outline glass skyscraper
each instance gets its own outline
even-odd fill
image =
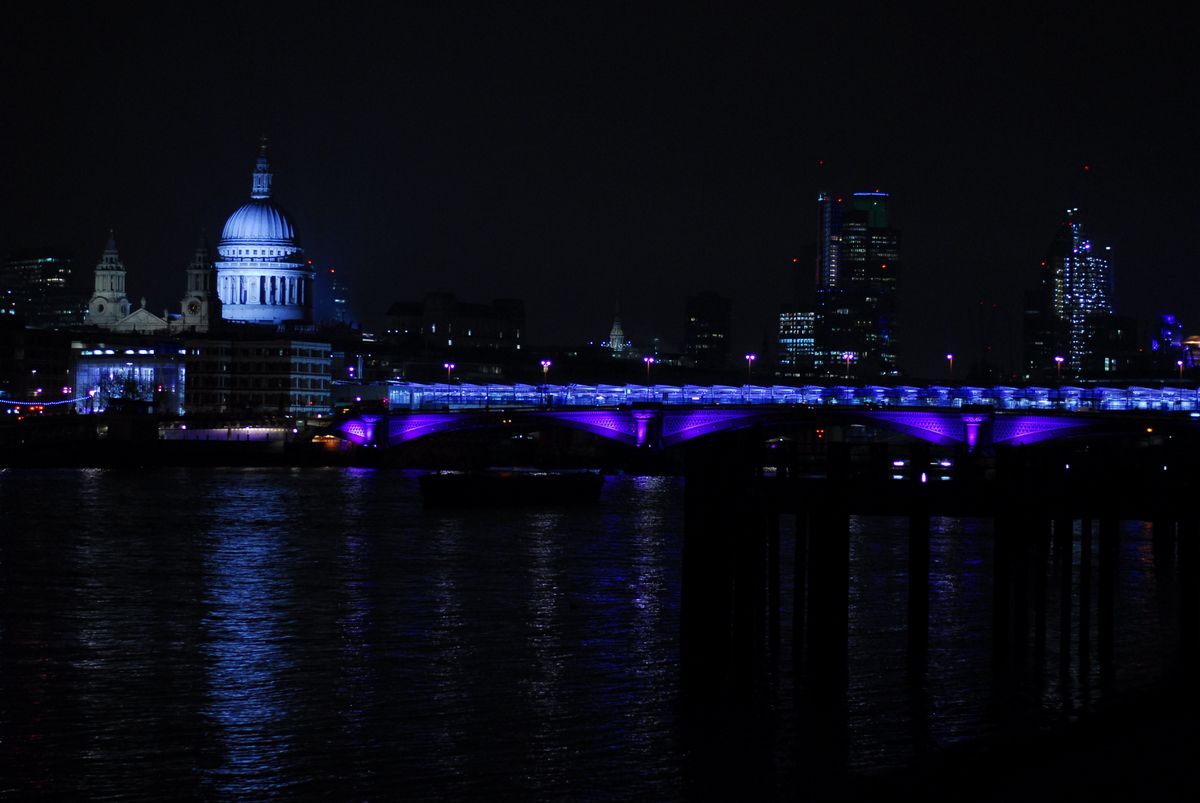
[[[896,285],[900,267],[900,232],[890,225],[889,194],[877,191],[855,193],[847,200],[822,193],[818,199],[820,210],[820,233],[817,276],[814,363],[816,373],[830,376],[844,374],[846,364],[853,364],[856,376],[895,376],[899,374],[896,323]]]
[[[1056,231],[1045,259],[1041,264],[1039,285],[1027,298],[1025,316],[1025,350],[1026,372],[1030,377],[1065,372],[1072,377],[1094,370],[1093,354],[1113,317],[1113,282],[1109,263],[1103,252],[1087,238],[1078,219],[1079,209],[1071,208]]]

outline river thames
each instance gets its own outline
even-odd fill
[[[681,689],[679,649],[684,480],[670,477],[609,476],[598,505],[462,511],[424,508],[415,472],[344,468],[262,469],[164,469],[149,472],[96,469],[0,469],[0,797],[163,799],[685,799],[716,790],[750,790],[760,797],[791,797],[822,772],[869,778],[899,771],[924,755],[993,738],[1016,718],[1029,728],[1064,721],[1164,677],[1177,645],[1176,582],[1170,562],[1154,554],[1148,524],[1121,522],[1114,663],[1059,671],[1052,629],[1044,671],[1000,687],[990,666],[991,523],[967,519],[932,520],[929,658],[916,679],[905,657],[906,521],[852,517],[849,665],[839,768],[816,765],[805,746],[824,741],[805,718],[804,691],[793,678],[788,630],[749,707],[723,698],[692,700]],[[785,570],[783,622],[790,621],[790,588]],[[790,556],[793,542],[785,525],[781,551]]]

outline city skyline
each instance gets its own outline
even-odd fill
[[[178,304],[180,280],[202,228],[215,243],[222,222],[244,199],[245,173],[263,133],[270,137],[280,201],[295,215],[309,257],[343,275],[362,318],[377,329],[389,303],[445,289],[466,298],[518,297],[527,300],[530,342],[573,343],[605,336],[619,294],[626,335],[682,340],[686,297],[709,290],[733,299],[733,353],[756,348],[772,327],[793,259],[813,260],[817,233],[812,199],[826,188],[889,191],[905,242],[905,274],[898,295],[902,366],[909,374],[937,376],[946,351],[972,355],[991,342],[1001,364],[1019,365],[1021,295],[1034,281],[1047,242],[1066,209],[1080,207],[1096,240],[1112,247],[1119,309],[1144,320],[1165,311],[1200,331],[1200,303],[1178,293],[1192,270],[1188,239],[1162,234],[1164,209],[1184,221],[1199,215],[1186,160],[1191,65],[1168,23],[1118,15],[920,19],[882,10],[856,17],[771,14],[749,17],[709,9],[678,17],[656,10],[557,11],[553,14],[384,12],[355,23],[263,9],[209,9],[185,25],[160,10],[145,10],[136,26],[122,12],[23,10],[4,36],[6,139],[4,221],[0,251],[43,247],[74,252],[76,268],[89,272],[113,227],[131,283],[156,308]]]

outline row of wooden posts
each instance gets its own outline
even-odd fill
[[[919,443],[896,450],[871,448],[870,459],[877,462],[903,452],[907,457],[905,479],[895,480],[877,465],[855,474],[847,444],[824,446],[824,475],[807,476],[777,451],[767,454],[761,434],[751,431],[696,441],[686,455],[686,499],[683,574],[682,644],[685,679],[694,689],[732,689],[735,695],[750,695],[769,661],[778,661],[782,626],[780,516],[795,516],[791,637],[793,665],[814,688],[838,688],[846,677],[850,575],[849,552],[850,515],[862,513],[908,517],[907,640],[911,666],[923,666],[929,645],[930,516],[969,514],[994,520],[991,634],[993,665],[998,673],[1045,666],[1049,617],[1057,616],[1059,669],[1066,678],[1074,667],[1085,682],[1094,655],[1103,673],[1113,665],[1120,520],[1152,520],[1155,561],[1178,572],[1180,655],[1194,661],[1200,641],[1199,518],[1187,494],[1198,470],[1181,444],[1151,446],[1130,456],[1128,443],[1100,449],[1070,445],[1000,449],[988,456],[955,455],[959,472],[950,482],[929,482],[930,446]],[[1056,582],[1059,611],[1047,611],[1048,589]]]

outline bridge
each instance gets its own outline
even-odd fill
[[[527,385],[426,383],[388,382],[385,411],[351,413],[334,424],[334,432],[354,444],[388,448],[433,434],[473,429],[510,429],[514,432],[556,426],[589,432],[636,448],[665,449],[713,433],[753,427],[862,425],[906,435],[935,445],[962,445],[970,452],[995,445],[1019,445],[1106,432],[1145,432],[1157,426],[1200,430],[1200,389],[1173,387],[1132,387],[816,386]]]

